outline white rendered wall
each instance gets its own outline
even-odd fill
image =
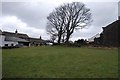
[[[0,36],[0,47],[4,46],[3,45],[3,41],[4,43],[5,36],[1,35]]]
[[[6,41],[5,40],[5,36],[1,35],[0,36],[0,47],[2,47],[6,45],[4,44],[8,44],[8,46],[11,46],[12,43],[14,47],[16,44],[17,46],[18,42]]]

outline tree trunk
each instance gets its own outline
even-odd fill
[[[59,45],[61,40],[62,34],[62,27],[60,27],[60,30],[58,36],[58,43]]]
[[[58,38],[58,44],[60,44],[61,39],[61,35],[59,35]]]
[[[68,45],[69,42],[70,34],[67,34],[66,40],[65,44],[66,42]]]

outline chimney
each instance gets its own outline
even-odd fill
[[[19,33],[18,32],[16,28],[15,34]]]
[[[40,37],[40,41],[42,39],[41,35]]]

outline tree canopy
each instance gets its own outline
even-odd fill
[[[88,25],[92,20],[91,17],[92,16],[90,11],[91,10],[87,8],[84,6],[86,5],[80,2],[72,2],[74,3],[70,3],[64,4],[54,9],[53,12],[50,13],[47,18],[48,21],[47,26],[47,31],[52,37],[55,36],[56,36],[56,37],[58,41],[59,44],[62,41],[68,43],[71,35],[73,34],[75,30],[81,29]]]

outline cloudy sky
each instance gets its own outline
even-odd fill
[[[83,0],[9,0],[5,0],[1,2],[0,1],[2,16],[0,16],[0,29],[3,31],[15,32],[16,28],[17,29],[19,33],[23,33],[28,34],[28,36],[37,38],[41,35],[43,39],[49,39],[49,35],[47,35],[46,30],[46,26],[47,20],[46,18],[53,9],[58,6],[64,3],[70,3],[74,1],[75,3],[75,1],[80,2],[82,2],[87,5],[85,6],[91,9],[91,10],[93,21],[90,26],[88,26],[85,28],[84,29],[75,31],[71,38],[71,40],[74,40],[83,38],[87,39],[93,36],[98,33],[101,33],[102,31],[102,27],[104,27],[118,19],[118,2],[119,0]]]

